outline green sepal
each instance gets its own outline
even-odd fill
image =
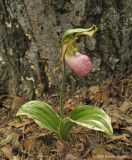
[[[86,35],[87,35],[91,36],[94,34],[94,33],[95,32],[98,30],[96,26],[95,25],[91,25],[93,26],[87,29],[81,28],[67,30],[63,35],[62,38],[62,42],[64,42],[64,41],[69,35],[74,33],[78,33],[78,36],[80,32],[81,34],[79,35],[82,35],[84,31],[85,36]],[[91,35],[91,33],[89,32],[94,31],[93,33],[92,34],[92,35]]]

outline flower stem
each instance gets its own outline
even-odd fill
[[[64,113],[63,104],[63,99],[64,85],[65,81],[66,69],[65,58],[64,56],[63,63],[63,72],[62,83],[60,97],[60,107],[61,119],[65,118],[64,117]]]

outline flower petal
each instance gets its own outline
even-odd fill
[[[67,63],[71,68],[74,72],[81,76],[84,76],[91,71],[92,67],[92,65],[90,61],[88,56],[87,55],[83,55],[78,52],[76,52],[75,55],[71,56],[69,56],[65,55],[65,59]]]

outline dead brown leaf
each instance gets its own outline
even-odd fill
[[[60,95],[56,93],[57,94],[52,94],[51,97],[58,97]]]
[[[28,137],[24,140],[24,148],[27,150],[31,150],[29,151],[33,150],[33,149],[35,145],[35,139],[31,137],[32,138]]]
[[[8,124],[9,126],[13,126],[17,128],[27,125],[32,124],[30,123],[34,123],[34,120],[29,118],[26,118],[22,120],[24,121],[20,123],[16,120],[9,123]]]
[[[119,129],[119,125],[116,123],[115,123],[112,128],[115,129]]]
[[[120,107],[121,111],[124,111],[122,112],[126,113],[130,110],[128,109],[132,109],[132,103],[128,101],[124,101],[122,105]]]
[[[67,159],[68,160],[68,159],[67,155],[68,156],[70,153],[70,157],[71,157],[74,158],[72,157],[76,158],[80,158],[80,160],[81,160],[81,159],[79,152],[75,149],[70,147],[70,145],[69,147],[67,143],[63,141],[64,142],[58,141],[57,144],[57,152],[61,159],[64,159],[67,157]],[[70,158],[69,160],[71,160]]]
[[[39,151],[37,157],[37,158],[42,159],[43,159],[44,155],[43,154],[43,148],[44,147],[40,146]]]
[[[66,156],[66,160],[79,160],[81,159],[71,154],[67,154]]]
[[[25,97],[20,97],[14,96],[14,98],[12,104],[12,113],[16,114],[19,108],[27,102],[28,102],[28,99]]]
[[[92,149],[93,158],[99,159],[102,160],[112,160],[110,159],[115,158],[115,155],[107,151],[106,151],[104,147],[99,147],[97,148],[93,150]]]
[[[1,150],[7,159],[8,158],[9,160],[13,160],[13,156],[14,157],[12,153],[12,148],[10,144],[7,145],[2,148],[1,149]]]
[[[121,125],[126,125],[126,123],[130,125],[132,124],[132,119],[128,116],[125,115],[120,108],[116,105],[106,105],[108,106],[103,106],[103,107],[107,114],[111,117],[112,123],[123,124]]]
[[[2,100],[2,105],[7,108],[9,108],[7,109],[11,108],[11,104],[12,104],[13,97],[8,97],[7,95],[3,101]]]
[[[101,103],[105,104],[106,105],[110,104],[109,103],[109,96],[107,92],[103,92],[101,98]]]
[[[98,91],[99,93],[99,86],[97,85],[98,86],[93,86],[88,89],[90,92],[96,94]]]
[[[83,143],[77,142],[75,144],[75,149],[76,147],[77,151],[81,152],[84,151],[85,147],[84,147]]]
[[[3,137],[6,138],[12,131],[12,127],[10,126],[8,126],[4,128]]]

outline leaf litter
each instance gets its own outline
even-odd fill
[[[62,141],[58,141],[55,136],[52,132],[39,126],[31,119],[24,116],[23,120],[20,124],[15,115],[17,111],[22,105],[28,101],[27,97],[8,96],[6,92],[0,87],[0,159],[3,160],[64,160],[72,160],[76,159],[81,160],[94,160],[98,159],[103,160],[108,159],[112,160],[120,159],[129,160],[132,156],[132,101],[132,74],[126,74],[121,77],[115,78],[111,77],[109,80],[104,81],[99,85],[90,87],[90,88],[85,87],[81,88],[77,87],[77,90],[74,92],[66,94],[64,98],[64,109],[65,115],[68,115],[70,111],[81,105],[94,105],[102,108],[111,117],[112,121],[112,125],[115,133],[111,136],[107,135],[104,133],[85,128],[76,124],[71,131],[67,142]],[[52,95],[48,95],[40,99],[50,104],[55,110],[55,111],[59,113],[59,93],[53,93]]]

